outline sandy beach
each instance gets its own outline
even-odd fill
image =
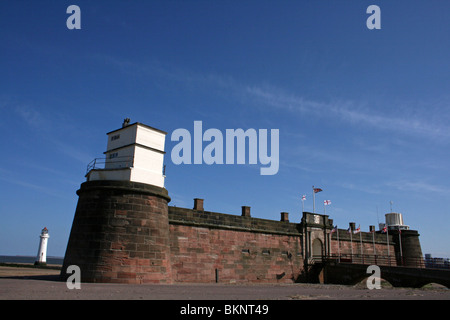
[[[381,289],[368,290],[363,282],[354,286],[306,284],[205,284],[137,285],[82,283],[80,289],[68,289],[65,282],[59,281],[59,270],[28,267],[20,267],[0,266],[0,300],[7,300],[450,300],[450,290],[442,286],[433,284],[420,289],[406,288],[395,288],[384,284]]]

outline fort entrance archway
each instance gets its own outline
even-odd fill
[[[322,260],[323,250],[323,246],[322,242],[319,238],[315,238],[312,243],[312,256],[315,261],[320,261]]]

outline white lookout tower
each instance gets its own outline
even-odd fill
[[[163,160],[164,162],[164,148],[166,132],[159,130],[138,122],[129,125],[130,119],[126,118],[121,128],[107,133],[108,137],[107,148],[104,159],[95,159],[88,165],[86,177],[87,181],[102,180],[115,180],[139,182],[164,188],[164,182],[165,178]],[[96,166],[104,164],[104,168],[99,168]]]
[[[47,250],[48,238],[50,237],[48,233],[48,228],[44,227],[41,232],[40,237],[40,242],[37,257],[35,263],[35,265],[45,265],[46,263]]]

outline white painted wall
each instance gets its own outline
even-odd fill
[[[163,133],[143,126],[139,126],[136,135],[136,141],[139,145],[140,144],[162,151],[164,151],[165,138],[165,134],[163,134]]]
[[[120,147],[134,143],[136,139],[136,133],[137,125],[131,125],[115,131],[108,134],[107,150],[111,150]],[[119,136],[119,138],[117,139],[111,140],[117,136]]]
[[[130,145],[130,146],[105,152],[106,161],[105,165],[105,169],[112,169],[123,168],[133,166],[133,158],[135,154],[135,147],[134,145]],[[112,158],[111,159],[111,155],[115,155],[116,154],[118,155]]]
[[[105,169],[99,169],[91,170],[86,176],[88,181],[97,180],[121,180],[132,181],[150,184],[160,187],[164,187],[164,178],[163,173],[165,133],[138,123],[135,123],[115,131],[108,133],[107,151],[105,153]],[[132,163],[128,162],[132,158]]]
[[[157,173],[162,174],[164,157],[164,154],[138,146],[135,147],[134,154],[134,167],[137,168],[143,169]]]

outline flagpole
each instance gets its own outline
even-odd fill
[[[390,251],[389,240],[388,225],[386,222],[386,227],[387,243],[388,259],[389,267],[390,265]]]
[[[353,262],[353,252],[352,239],[352,235],[353,231],[351,225],[351,223],[349,226],[350,234],[351,250],[351,258]]]
[[[376,249],[374,236],[375,232],[375,228],[374,227],[372,231],[373,239],[373,244],[374,252],[374,256],[376,256]]]
[[[353,253],[352,238],[352,234],[353,232],[350,227],[350,234],[351,248],[351,258],[353,262]]]
[[[359,231],[360,237],[360,248],[361,256],[363,264],[364,264],[363,249],[362,243],[362,239],[361,230]]]
[[[337,228],[337,224],[336,226],[337,237],[338,243],[338,263],[340,263],[340,248],[339,233],[339,229]]]
[[[312,186],[313,194],[313,213],[315,213],[315,195],[314,186]]]
[[[403,261],[402,248],[401,235],[401,231],[399,228],[399,238],[400,252],[400,256],[402,265],[403,265]]]

